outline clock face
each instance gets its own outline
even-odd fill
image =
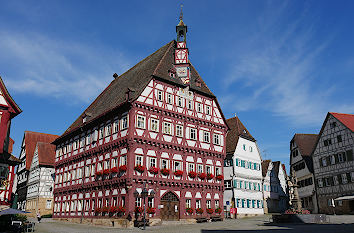
[[[188,73],[187,67],[176,67],[176,72],[178,77],[187,77]]]

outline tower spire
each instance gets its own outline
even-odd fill
[[[186,40],[187,26],[184,24],[183,19],[183,4],[181,4],[180,7],[180,14],[179,19],[180,19],[179,23],[176,27],[177,37],[177,41],[182,41],[186,42]]]
[[[183,9],[183,4],[181,4],[180,7],[181,8],[180,15],[179,19],[182,21],[183,21],[183,14],[182,7]]]

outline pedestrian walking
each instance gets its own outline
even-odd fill
[[[40,224],[41,218],[40,209],[39,211],[38,209],[37,215],[37,219]]]

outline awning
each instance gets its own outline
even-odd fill
[[[333,200],[336,200],[334,201],[345,200],[354,200],[354,196],[342,196],[344,197],[339,197]]]

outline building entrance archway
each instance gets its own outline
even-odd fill
[[[175,220],[179,220],[179,199],[177,195],[172,192],[168,192],[162,196],[160,202],[163,207],[160,210],[160,215],[162,220],[171,220],[169,221]]]

